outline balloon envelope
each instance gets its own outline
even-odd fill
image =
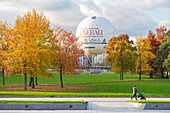
[[[81,21],[77,28],[76,33],[76,37],[78,37],[81,44],[86,53],[91,54],[95,54],[93,55],[100,54],[106,53],[105,49],[107,45],[109,39],[113,37],[113,26],[110,21],[103,17],[93,16],[92,17],[88,17]]]

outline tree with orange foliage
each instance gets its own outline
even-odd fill
[[[160,26],[159,28],[156,28],[156,39],[160,41],[161,43],[161,40],[165,38],[165,33],[167,30],[168,29],[164,26]]]
[[[23,16],[25,17],[19,17],[17,18],[15,27],[11,30],[12,34],[9,39],[8,42],[8,50],[5,54],[7,59],[6,58],[6,63],[8,66],[8,70],[9,74],[18,73],[25,76],[24,77],[24,90],[27,90],[27,76],[29,76],[33,78],[36,76],[42,75],[47,76],[52,75],[46,71],[50,67],[54,54],[54,45],[53,40],[54,42],[54,36],[52,31],[50,28],[50,23],[48,19],[41,13],[37,13],[36,10],[31,10],[33,11],[29,11]],[[34,88],[34,81],[33,79],[32,82],[32,88]]]
[[[166,28],[161,26],[162,27],[156,28],[156,34],[157,35],[153,34],[150,30],[147,37],[150,43],[151,47],[151,51],[156,57],[156,53],[159,48],[160,44],[161,44],[161,40],[165,38],[165,35],[164,35],[167,29]],[[154,66],[154,60],[156,59],[151,59],[153,60],[149,60],[149,63],[150,65],[154,70],[153,69],[150,73],[150,78],[153,78],[153,75],[156,70],[156,68]]]
[[[56,66],[59,68],[61,88],[65,87],[63,85],[63,80],[62,76],[65,75],[72,74],[76,74],[76,68],[77,70],[80,66],[79,65],[79,60],[80,56],[83,56],[84,54],[84,52],[81,48],[80,50],[80,45],[78,43],[78,38],[77,38],[70,32],[65,30],[58,27],[58,28],[55,29],[54,32],[56,36],[56,44],[58,48],[57,49],[56,53],[57,61]]]

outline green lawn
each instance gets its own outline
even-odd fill
[[[119,75],[110,73],[92,74],[85,74],[84,72],[84,74],[72,76],[65,76],[63,77],[64,85],[64,89],[60,88],[60,84],[59,77],[56,73],[54,78],[45,78],[41,77],[37,79],[39,84],[36,88],[32,90],[30,87],[28,91],[23,91],[23,85],[22,87],[23,81],[24,81],[22,76],[17,76],[7,77],[5,78],[6,82],[5,86],[0,85],[0,96],[12,96],[40,96],[44,97],[69,96],[82,96],[99,97],[97,96],[104,97],[128,97],[132,96],[132,88],[135,84],[136,85],[138,89],[138,91],[145,93],[146,97],[170,97],[170,80],[164,79],[157,79],[159,78],[150,79],[149,76],[143,75],[141,81],[138,80],[138,75],[136,75],[128,74],[124,75],[124,80],[122,81],[119,80]],[[16,88],[21,87],[19,90]]]

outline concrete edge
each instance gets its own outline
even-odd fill
[[[47,104],[0,104],[0,110],[87,110],[87,105],[88,103],[86,102],[84,103],[63,103]]]
[[[140,109],[144,109],[145,105],[145,104],[140,103],[128,102],[130,104],[134,106],[135,107],[139,108]]]
[[[170,104],[169,104],[164,103],[166,104],[161,103],[163,104],[156,103],[158,104],[150,103],[147,104],[139,103],[127,102],[130,104],[138,108],[138,109],[145,110],[170,110]]]
[[[144,110],[170,110],[170,104],[145,104]]]

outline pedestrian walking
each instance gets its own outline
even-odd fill
[[[135,85],[133,88],[133,97],[132,95],[131,100],[135,97],[136,101],[137,99],[137,87]]]

